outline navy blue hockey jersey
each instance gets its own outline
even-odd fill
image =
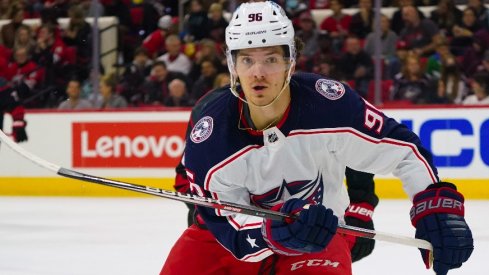
[[[287,112],[277,126],[260,132],[238,127],[246,124],[240,114],[241,102],[226,88],[212,92],[199,102],[192,115],[193,127],[188,135],[184,158],[185,165],[192,190],[196,194],[245,205],[253,205],[264,208],[270,208],[292,197],[299,198],[331,208],[341,221],[349,202],[348,196],[343,180],[346,167],[375,174],[393,174],[402,180],[404,189],[411,198],[430,184],[439,181],[429,152],[421,146],[419,138],[413,133],[366,102],[345,84],[313,74],[300,73],[291,78],[291,101]],[[260,261],[274,252],[266,245],[261,233],[262,218],[201,207],[199,212],[218,241],[237,258],[246,261]]]

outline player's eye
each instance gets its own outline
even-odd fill
[[[245,65],[251,65],[253,64],[253,60],[249,57],[242,57],[241,59],[241,63]]]
[[[270,56],[272,57],[268,57],[265,62],[267,64],[274,64],[278,63],[278,58],[274,56]]]

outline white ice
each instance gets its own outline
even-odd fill
[[[165,199],[89,198],[6,197],[0,197],[0,275],[28,275],[37,274],[55,275],[102,274],[135,275],[158,274],[162,265],[172,246],[186,226],[186,208],[182,203]],[[372,256],[353,264],[354,275],[381,275],[385,274],[408,275],[433,274],[433,271],[424,269],[418,250],[414,248],[385,242],[378,242]],[[479,275],[488,274],[486,260],[489,253],[489,220],[487,216],[489,201],[468,200],[466,204],[466,219],[472,228],[475,240],[475,250],[470,260],[462,268],[449,272],[450,275],[461,274]],[[377,231],[413,236],[415,232],[409,222],[408,213],[410,203],[406,200],[381,200],[374,216]],[[187,260],[192,265],[192,259]]]

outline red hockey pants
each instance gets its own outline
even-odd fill
[[[342,236],[336,234],[326,249],[320,253],[306,254],[299,256],[289,256],[273,255],[260,262],[246,262],[236,259],[233,255],[217,242],[211,232],[193,225],[187,229],[177,241],[173,247],[162,269],[160,274],[165,275],[242,275],[267,274],[286,275],[284,274],[299,275],[325,274],[332,275],[352,275],[350,251],[346,242]],[[276,273],[269,273],[273,269]]]

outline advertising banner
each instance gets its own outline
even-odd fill
[[[124,180],[134,183],[168,189],[172,189],[175,173],[175,167],[179,162],[185,146],[185,134],[190,110],[171,111],[167,109],[160,111],[59,112],[31,112],[27,114],[29,141],[20,145],[44,159],[64,167],[99,176]],[[414,131],[420,138],[424,146],[433,153],[433,160],[438,168],[440,178],[455,182],[467,197],[489,199],[489,107],[477,108],[430,108],[386,109],[382,111]],[[0,195],[87,195],[94,196],[117,195],[133,195],[135,194],[58,177],[17,155],[8,148],[0,146]],[[381,197],[405,197],[400,181],[391,175],[376,175],[376,190]],[[10,129],[10,119],[7,115],[4,129]]]

